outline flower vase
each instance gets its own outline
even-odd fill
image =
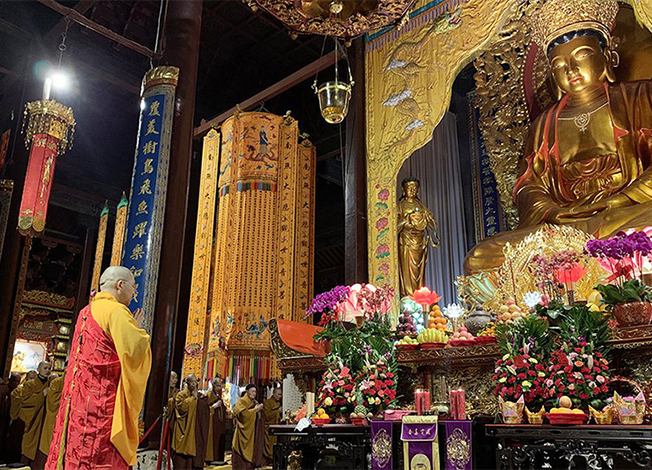
[[[365,319],[363,315],[361,315],[355,317],[356,324],[358,328],[362,327],[363,324]]]
[[[652,304],[648,302],[639,301],[641,302],[628,302],[614,305],[612,312],[617,321],[619,326],[624,327],[649,324],[652,317]]]

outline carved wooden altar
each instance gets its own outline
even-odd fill
[[[70,338],[72,329],[71,325],[74,314],[75,298],[70,298],[60,295],[36,290],[24,291],[21,307],[19,325],[17,333],[17,339],[37,342],[47,345],[47,354],[52,361],[53,371],[60,372],[64,370],[69,347]]]

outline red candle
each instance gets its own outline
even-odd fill
[[[449,395],[449,414],[451,418],[452,419],[456,419],[457,409],[456,391],[452,390],[450,390]]]
[[[422,415],[426,411],[430,410],[430,395],[429,391],[424,390],[420,389],[415,389],[415,405],[417,414]]]
[[[465,401],[465,391],[463,390],[458,390],[458,418],[456,419],[462,420],[466,420]]]

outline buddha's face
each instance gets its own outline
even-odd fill
[[[607,77],[607,60],[605,55],[602,51],[598,41],[595,37],[581,36],[553,48],[549,56],[553,77],[557,85],[563,93],[567,93],[572,96],[602,85]]]
[[[403,187],[403,189],[404,193],[407,198],[414,198],[417,196],[419,189],[419,183],[415,181],[410,181],[406,183],[405,183]]]

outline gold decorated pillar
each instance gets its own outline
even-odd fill
[[[271,355],[268,322],[273,318],[301,320],[312,294],[314,219],[314,173],[315,149],[309,141],[299,142],[298,124],[294,119],[265,113],[241,113],[226,120],[222,126],[217,187],[218,212],[215,233],[214,266],[209,290],[200,288],[199,276],[205,281],[211,271],[210,262],[199,260],[197,253],[204,255],[202,240],[204,227],[199,225],[210,202],[211,193],[204,190],[204,178],[201,187],[193,276],[198,280],[193,282],[184,370],[201,368],[198,360],[204,340],[201,329],[206,308],[193,308],[210,299],[211,313],[208,328],[208,346],[206,378],[220,374],[244,380],[269,378],[278,375]],[[208,135],[204,143],[204,165],[213,153],[210,149],[216,144]],[[191,327],[198,332],[190,336]],[[203,270],[201,275],[195,269]]]
[[[128,200],[125,193],[123,192],[121,199],[116,208],[116,219],[112,249],[111,266],[120,265],[122,258],[122,253],[124,244],[126,225],[128,204]]]
[[[195,242],[191,287],[182,377],[192,374],[202,378],[204,350],[204,342],[209,303],[211,265],[212,257],[215,207],[217,196],[218,167],[220,144],[220,134],[215,130],[211,130],[204,138],[200,185],[200,194],[196,227]]]
[[[91,291],[99,292],[99,282],[101,274],[104,251],[108,221],[109,210],[108,205],[108,201],[106,201],[100,214],[98,230],[98,235],[96,245],[91,284]]]

